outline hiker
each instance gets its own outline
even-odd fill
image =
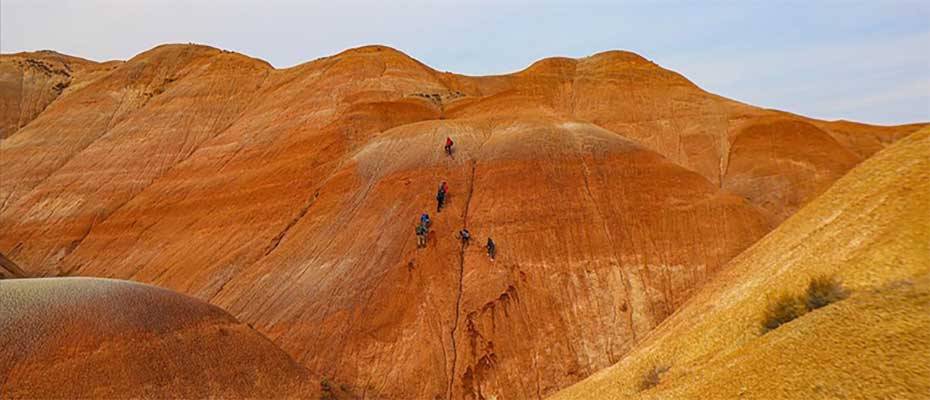
[[[426,241],[428,230],[422,223],[417,225],[416,229],[417,241],[417,248],[426,247]]]
[[[452,155],[452,148],[454,143],[453,142],[450,137],[447,137],[446,140],[444,148],[446,153],[451,157]]]
[[[487,241],[486,247],[488,254],[489,257],[492,262],[495,260],[496,252],[496,245],[493,240],[489,237]]]
[[[429,228],[431,224],[430,218],[428,214],[427,213],[423,213],[420,218],[420,224],[424,226],[425,228]]]
[[[467,229],[464,228],[458,232],[457,238],[462,242],[463,246],[467,246],[469,243],[471,238],[470,233]]]
[[[440,186],[436,196],[437,204],[437,213],[440,212],[444,205],[447,190],[447,186],[445,181],[443,181]]]

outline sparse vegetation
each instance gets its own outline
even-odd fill
[[[762,329],[763,334],[804,315],[809,312],[844,299],[848,296],[848,292],[835,277],[822,275],[812,278],[805,293],[798,295],[787,293],[781,295],[767,307],[763,314]]]
[[[640,384],[640,391],[644,391],[652,388],[658,385],[661,381],[661,376],[668,371],[671,367],[665,366],[656,365],[646,372]]]
[[[324,377],[320,382],[321,393],[320,396],[320,400],[333,400],[337,398],[333,390],[333,388],[328,379]]]
[[[789,322],[803,315],[808,311],[803,298],[792,294],[783,294],[768,306],[763,317],[763,333],[773,330],[784,324]]]
[[[829,276],[819,276],[812,279],[808,287],[806,294],[806,305],[809,310],[814,310],[844,299],[848,296],[848,292],[835,277]]]
[[[345,383],[336,384],[335,382],[331,382],[328,378],[324,377],[320,382],[320,400],[334,400],[350,398],[358,398],[354,396],[349,385]]]

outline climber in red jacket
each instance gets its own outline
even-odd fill
[[[446,140],[444,148],[446,153],[451,157],[452,155],[452,148],[454,144],[450,137],[447,137]]]

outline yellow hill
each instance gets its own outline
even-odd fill
[[[853,399],[925,399],[930,391],[930,195],[930,129],[923,129],[864,162],[758,243],[736,258],[689,302],[642,341],[622,361],[556,394],[553,399],[623,398],[782,399],[848,398]],[[764,311],[777,295],[803,293],[812,277],[834,274],[850,292],[849,298],[808,313],[764,335],[760,329]],[[643,389],[644,377],[656,367],[668,367],[654,387]]]

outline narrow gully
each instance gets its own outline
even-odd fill
[[[460,255],[459,278],[458,291],[456,301],[455,316],[450,335],[451,339],[452,361],[451,372],[447,392],[447,399],[452,399],[457,362],[456,335],[461,313],[461,303],[463,292],[464,264],[464,260],[466,244],[461,242]],[[468,193],[463,213],[463,228],[467,229],[468,213],[473,192],[475,179],[477,162],[473,159],[471,162],[471,171],[468,186]]]

